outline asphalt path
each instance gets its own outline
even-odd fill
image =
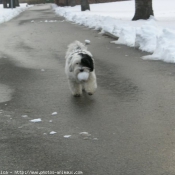
[[[0,173],[18,174],[22,173],[31,174],[71,174],[96,175],[175,175],[175,73],[174,64],[169,64],[158,61],[147,61],[140,59],[143,55],[147,54],[136,49],[121,45],[110,44],[111,38],[98,34],[98,31],[74,24],[55,14],[49,5],[37,5],[20,14],[19,16],[10,21],[0,25],[0,147]],[[68,85],[65,73],[64,74],[65,54],[67,45],[75,40],[83,41],[88,38],[91,42],[89,49],[94,55],[98,86],[96,93],[92,97],[85,94],[79,98],[72,97]],[[33,123],[29,120],[41,118],[41,122]],[[49,20],[57,20],[55,23]],[[54,116],[52,112],[57,112]],[[52,131],[57,132],[52,135]]]

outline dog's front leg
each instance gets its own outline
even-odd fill
[[[92,76],[91,76],[89,80],[84,84],[84,88],[86,92],[90,95],[93,95],[95,91],[97,88],[96,76],[94,75]]]
[[[82,85],[74,81],[69,80],[69,83],[70,89],[72,93],[75,97],[78,97],[82,95]]]

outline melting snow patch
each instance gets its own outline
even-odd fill
[[[94,141],[98,140],[98,138],[93,138]]]
[[[36,119],[30,120],[30,122],[37,123],[37,122],[41,122],[42,121],[41,118]]]
[[[23,115],[20,117],[26,118],[29,116],[27,115]]]
[[[52,115],[57,115],[58,113],[57,112],[53,112]]]
[[[56,134],[58,132],[52,131],[51,130],[50,135]]]
[[[175,48],[174,50],[175,46],[175,31],[170,29],[163,29],[163,30],[160,36],[158,37],[157,38],[157,45],[155,50],[152,55],[144,56],[143,59],[160,60],[161,60],[165,62],[171,63],[175,63]]]
[[[51,20],[48,22],[57,22],[57,20]]]
[[[70,138],[72,136],[70,135],[64,135],[64,138]]]
[[[86,45],[87,44],[90,44],[90,40],[85,40]]]
[[[2,23],[10,20],[18,15],[22,12],[26,10],[27,8],[32,6],[33,5],[26,6],[26,3],[22,3],[22,5],[20,2],[20,7],[19,7],[12,9],[6,9],[6,8],[4,9],[2,4],[0,4],[0,23]]]
[[[79,134],[82,136],[88,137],[92,135],[87,132],[80,132]]]
[[[92,135],[87,132],[81,132],[79,133],[81,137],[85,140],[88,140],[92,138],[90,136]]]

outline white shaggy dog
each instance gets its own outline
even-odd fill
[[[75,41],[68,46],[68,49],[66,53],[66,57],[65,72],[67,76],[70,88],[71,91],[74,96],[77,97],[81,96],[83,90],[87,92],[90,95],[92,95],[95,91],[97,87],[96,77],[94,65],[94,61],[92,57],[92,54],[88,51],[86,46],[82,43],[78,41]]]

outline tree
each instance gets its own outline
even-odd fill
[[[19,1],[20,0],[15,0],[15,3],[18,8],[20,6]]]
[[[9,8],[16,8],[16,4],[15,0],[9,0]]]
[[[81,0],[81,11],[91,10],[90,9],[90,8],[88,0]]]
[[[76,5],[76,1],[75,0],[71,0],[70,3],[71,8],[72,7]]]
[[[69,6],[69,0],[65,0],[65,5],[68,6]]]
[[[147,19],[149,19],[151,15],[154,16],[152,5],[152,0],[135,0],[135,14],[132,20]]]
[[[7,4],[8,4],[7,0],[3,0],[3,8],[8,8]]]

